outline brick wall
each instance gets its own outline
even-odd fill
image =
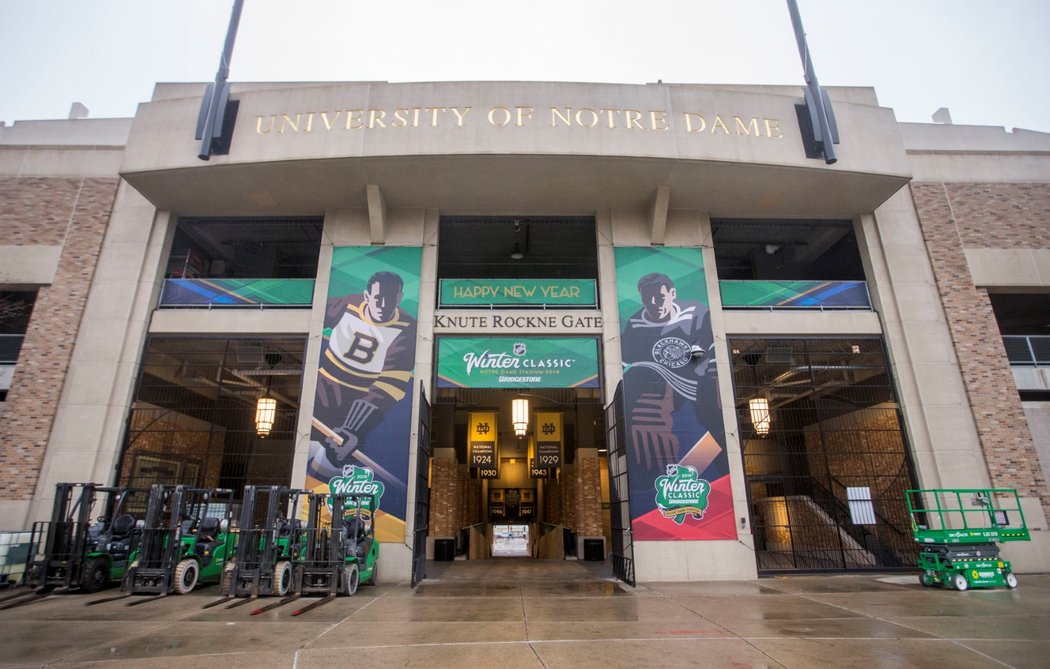
[[[59,266],[52,285],[40,287],[6,402],[0,404],[0,458],[6,464],[0,473],[0,497],[7,500],[31,500],[36,485],[87,297],[111,211],[118,182],[117,178],[0,178],[0,246],[62,245]]]
[[[576,531],[581,536],[603,536],[603,526],[601,508],[600,469],[598,457],[584,457],[577,460],[575,468],[575,477],[577,516],[576,520],[577,524]]]
[[[458,465],[454,460],[433,458],[431,463],[429,536],[434,537],[453,537],[457,529],[456,522],[457,507],[460,502],[460,482],[458,474]]]
[[[998,330],[987,292],[974,286],[964,253],[964,248],[1050,248],[1050,184],[970,184],[912,183],[911,189],[923,234],[975,419],[978,434],[993,486],[1016,488],[1021,495],[1041,498],[1045,514],[1050,518],[1050,498]]]

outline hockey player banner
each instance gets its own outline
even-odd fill
[[[469,417],[468,446],[468,459],[470,468],[490,470],[498,468],[498,425],[495,412],[470,412]]]
[[[563,445],[562,414],[554,412],[536,412],[535,419],[536,442],[535,463],[540,468],[556,468],[562,466],[562,449]]]
[[[348,488],[382,493],[376,519],[376,538],[385,542],[404,542],[411,429],[412,385],[416,340],[421,249],[417,247],[336,247],[333,252],[315,396],[306,487],[319,493]]]
[[[702,253],[699,248],[616,247],[615,251],[628,451],[628,472],[633,536],[635,540],[685,540],[736,539],[736,535],[723,421],[718,393],[717,373]]]

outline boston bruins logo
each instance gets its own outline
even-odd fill
[[[676,369],[684,366],[690,361],[690,346],[685,340],[675,337],[667,337],[657,341],[652,350],[653,360],[671,369]]]

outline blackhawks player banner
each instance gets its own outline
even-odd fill
[[[416,339],[421,251],[418,247],[336,247],[333,253],[316,387],[310,449],[305,486],[315,492],[372,494],[377,497],[376,539],[386,542],[404,542],[411,429],[412,385]]]
[[[699,248],[616,247],[615,254],[623,368],[624,397],[628,450],[627,463],[633,536],[635,540],[685,540],[736,539],[736,535],[723,421],[718,393],[717,371],[702,254]],[[699,356],[690,352],[693,346],[699,346]]]

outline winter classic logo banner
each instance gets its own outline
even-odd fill
[[[616,247],[615,251],[623,369],[623,391],[628,450],[627,464],[633,536],[635,540],[683,540],[736,539],[736,535],[723,421],[718,392],[718,378],[702,255],[698,248]]]
[[[340,247],[334,248],[315,393],[310,447],[305,486],[314,492],[365,492],[381,498],[375,524],[377,540],[388,542],[404,542],[408,467],[411,439],[412,385],[418,308],[421,249],[417,247]]]
[[[473,338],[447,337],[438,341],[438,387],[487,388],[520,388],[525,387],[554,388],[599,387],[598,369],[597,341],[592,338],[553,337],[549,338]]]

